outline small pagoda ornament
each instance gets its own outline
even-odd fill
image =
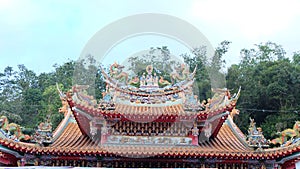
[[[46,122],[41,122],[38,126],[38,128],[35,133],[33,137],[33,141],[37,143],[42,146],[47,145],[51,143],[52,143],[52,137],[53,139],[52,132],[52,124],[50,120],[50,116],[48,114]]]
[[[246,139],[246,140],[250,147],[257,148],[257,150],[262,150],[264,148],[269,147],[268,142],[265,138],[263,134],[262,129],[261,127],[256,127],[256,123],[255,123],[254,119],[250,118],[250,123],[248,131],[248,135]]]

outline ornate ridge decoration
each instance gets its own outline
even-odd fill
[[[165,104],[167,101],[170,105],[173,102],[180,101],[178,102],[182,103],[194,102],[190,105],[198,106],[198,109],[202,107],[199,101],[197,101],[197,96],[193,94],[192,89],[193,84],[194,80],[194,76],[196,72],[196,67],[192,73],[188,73],[187,66],[182,66],[183,68],[184,78],[179,78],[183,80],[176,83],[171,83],[161,77],[163,76],[158,77],[154,71],[152,65],[148,65],[146,68],[146,73],[141,74],[141,77],[135,76],[127,83],[118,77],[129,75],[122,71],[118,71],[117,67],[121,69],[125,67],[115,63],[110,67],[110,76],[101,68],[104,79],[107,84],[105,93],[103,91],[103,99],[106,102],[123,103],[129,104],[125,102],[129,99],[131,103],[140,104],[146,103],[147,104]],[[175,82],[176,78],[173,78]]]
[[[296,121],[292,129],[289,128],[277,133],[280,137],[274,139],[270,141],[273,145],[279,144],[283,147],[288,146],[295,143],[299,142],[300,138],[300,121]]]
[[[262,128],[260,127],[257,128],[254,119],[250,118],[250,123],[248,131],[248,135],[246,139],[246,140],[250,147],[257,148],[258,151],[261,151],[263,147],[264,148],[269,147],[268,142],[265,138],[263,134]]]
[[[47,118],[46,122],[41,122],[38,126],[38,128],[35,133],[33,137],[33,142],[35,142],[42,146],[47,145],[51,143],[52,143],[52,124],[50,120],[50,116],[47,116]]]
[[[59,107],[59,112],[64,114],[65,117],[68,112],[69,106],[68,104],[66,95],[63,93],[59,87],[58,83],[56,83],[57,90],[59,93],[60,99],[62,103],[62,107],[60,109]]]
[[[0,119],[0,124],[1,128],[0,130],[3,135],[7,138],[17,141],[28,141],[32,138],[29,135],[23,134],[21,126],[15,123],[9,123],[9,121],[7,117],[5,116],[1,116]]]
[[[216,136],[223,123],[229,114],[225,112],[234,108],[239,95],[240,91],[232,97],[228,89],[214,89],[214,97],[200,103],[197,96],[193,92],[194,77],[196,73],[196,66],[192,73],[189,73],[187,65],[181,65],[179,76],[175,76],[173,71],[174,78],[171,83],[165,80],[166,85],[162,85],[152,65],[146,66],[145,71],[141,76],[135,76],[129,82],[125,81],[128,74],[122,71],[123,67],[115,62],[110,68],[108,73],[100,66],[106,85],[106,90],[102,92],[103,98],[99,100],[95,99],[87,93],[88,85],[74,85],[71,92],[66,94],[66,99],[82,132],[86,135],[95,140],[100,139],[101,144],[144,144],[197,145],[200,143],[199,138],[205,137],[206,140]],[[204,123],[207,119],[210,123]],[[151,135],[151,139],[147,138]]]
[[[110,73],[111,77],[112,77],[118,80],[124,80],[127,85],[128,79],[128,73],[122,71],[122,69],[125,67],[121,65],[120,65],[115,62],[110,66]]]

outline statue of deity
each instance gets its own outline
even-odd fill
[[[146,77],[144,72],[140,78],[140,86],[145,86],[146,82]]]
[[[158,75],[157,77],[156,73],[154,73],[153,80],[153,84],[154,86],[158,86]]]

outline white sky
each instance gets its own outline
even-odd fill
[[[239,53],[241,48],[253,48],[256,43],[271,41],[283,46],[289,56],[296,51],[300,50],[300,0],[253,0],[249,1],[241,0],[156,0],[152,1],[146,0],[127,0],[77,1],[69,0],[65,1],[53,0],[0,0],[0,72],[2,72],[6,66],[12,66],[15,68],[17,64],[22,64],[38,73],[52,71],[55,63],[62,64],[70,59],[75,60],[79,57],[82,50],[89,39],[99,30],[108,24],[124,17],[141,13],[159,13],[171,15],[187,21],[195,26],[207,37],[215,48],[221,41],[228,40],[232,42],[230,50],[225,58],[227,63],[237,63],[239,60]]]

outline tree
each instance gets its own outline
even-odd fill
[[[229,48],[229,46],[231,42],[227,41],[222,41],[216,49],[214,54],[210,59],[207,55],[206,47],[205,46],[197,47],[199,48],[194,48],[192,52],[193,56],[191,56],[187,54],[182,54],[181,57],[183,57],[185,63],[189,65],[191,70],[195,68],[197,65],[197,70],[195,78],[196,78],[195,86],[194,87],[197,92],[198,90],[198,97],[200,100],[207,99],[212,96],[211,89],[212,88],[224,88],[225,86],[225,75],[222,71],[222,68],[224,68],[225,60],[222,58]]]
[[[183,57],[185,63],[189,65],[190,66],[190,70],[193,70],[197,65],[197,69],[195,77],[196,81],[194,83],[194,90],[197,95],[198,93],[198,97],[200,100],[204,100],[207,99],[211,97],[211,86],[210,79],[207,67],[208,63],[206,47],[204,46],[200,46],[202,47],[194,48],[192,52],[193,56],[191,56],[187,54],[182,54],[181,57]]]
[[[288,127],[292,127],[293,123],[297,116],[294,112],[299,106],[299,99],[300,94],[299,89],[299,78],[300,72],[295,61],[291,61],[287,58],[285,58],[285,52],[281,46],[271,42],[257,44],[254,49],[245,49],[241,50],[242,61],[237,65],[233,65],[228,69],[227,78],[227,84],[229,88],[237,88],[238,86],[242,86],[242,93],[237,107],[241,110],[240,116],[236,120],[237,123],[245,133],[247,129],[247,124],[245,124],[250,115],[254,117],[258,125],[262,125],[266,136],[268,138],[274,137],[274,131],[277,131],[278,126]],[[281,122],[282,119],[285,119],[285,122]]]
[[[50,115],[51,119],[51,121],[54,127],[58,126],[58,125],[61,121],[63,118],[63,114],[58,112],[58,110],[62,105],[59,94],[57,90],[56,85],[51,85],[46,88],[42,94],[42,98],[43,98],[41,103],[42,107],[42,111],[41,111],[38,113],[36,118],[37,124],[46,120],[47,115]],[[64,88],[62,84],[59,84],[60,89],[63,90],[64,90]]]

